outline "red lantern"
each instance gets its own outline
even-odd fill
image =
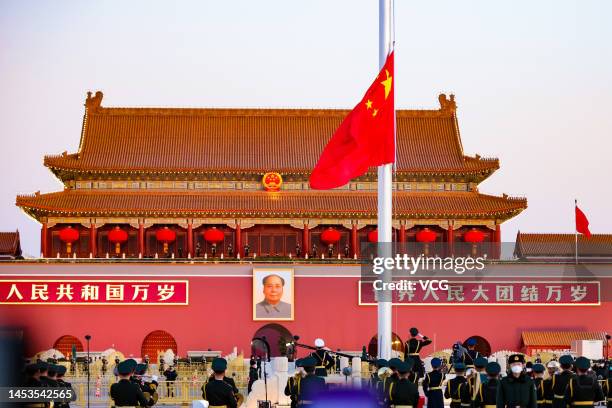
[[[464,241],[469,243],[476,244],[482,242],[484,238],[484,234],[482,231],[475,229],[477,228],[472,228],[471,230],[467,231],[464,235]]]
[[[369,242],[372,243],[377,243],[378,241],[378,234],[377,229],[376,229],[369,232],[367,237]]]
[[[416,240],[417,242],[426,243],[434,242],[435,241],[437,236],[435,232],[426,227],[416,233]]]
[[[324,230],[321,234],[320,239],[324,244],[328,245],[332,245],[337,243],[340,239],[340,235],[339,231],[334,228],[330,227],[328,229]]]
[[[115,226],[115,228],[110,231],[108,235],[108,239],[110,242],[115,244],[115,253],[118,254],[120,253],[120,248],[121,244],[126,242],[128,239],[128,233],[117,226]]]
[[[167,226],[163,228],[156,231],[156,238],[158,241],[163,243],[163,247],[164,253],[168,253],[168,243],[175,241],[176,237],[176,233],[172,230],[170,230]]]
[[[74,229],[70,226],[63,228],[59,233],[59,237],[62,242],[66,243],[67,251],[68,254],[72,253],[71,252],[72,243],[78,240],[79,238],[79,232],[75,229]]]
[[[215,245],[220,243],[223,242],[225,237],[223,232],[215,227],[212,227],[204,232],[203,235],[205,240],[210,244],[211,244]]]

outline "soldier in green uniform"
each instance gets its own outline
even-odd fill
[[[545,390],[544,385],[544,373],[546,369],[543,364],[537,363],[532,366],[532,371],[534,375],[533,377],[536,388],[537,402],[538,408],[546,408],[550,406],[546,402]]]
[[[426,374],[422,383],[423,392],[427,398],[427,408],[444,408],[444,400],[442,388],[442,384],[445,378],[445,374],[441,372],[442,360],[438,358],[433,358],[430,363],[432,368],[432,371]]]
[[[232,386],[225,381],[224,380],[227,367],[227,361],[222,358],[215,358],[212,362],[212,369],[214,374],[205,385],[203,388],[203,398],[209,402],[209,408],[218,408],[222,407],[231,408],[237,408],[237,403]]]
[[[489,362],[485,367],[486,376],[487,376],[486,380],[480,383],[473,402],[474,408],[496,408],[497,398],[497,388],[499,385],[499,381],[498,377],[501,370],[500,365],[496,362]]]
[[[417,408],[419,400],[418,386],[414,382],[410,381],[408,377],[413,367],[413,361],[409,360],[408,362],[400,362],[397,367],[399,378],[396,382],[391,383],[389,390],[389,401],[394,408]]]
[[[450,408],[454,408],[469,407],[471,404],[471,399],[469,389],[469,385],[464,375],[466,369],[465,364],[461,362],[457,362],[454,366],[456,377],[448,381],[444,393],[445,398],[451,398]]]
[[[559,358],[560,367],[562,371],[554,376],[553,376],[551,385],[553,393],[552,408],[566,408],[565,392],[571,378],[575,377],[575,375],[572,371],[572,368],[574,361],[571,355],[564,355]]]
[[[404,361],[407,362],[410,360],[413,360],[412,369],[417,374],[419,378],[423,377],[424,373],[424,369],[423,364],[420,358],[420,352],[422,348],[432,343],[432,341],[426,336],[422,336],[421,335],[422,339],[417,339],[417,336],[419,336],[419,330],[413,326],[409,331],[411,337],[405,344],[405,354]]]
[[[522,354],[514,354],[509,357],[508,362],[510,369],[509,374],[501,380],[497,390],[497,395],[496,400],[497,408],[537,408],[537,400],[535,384],[531,378],[524,371],[525,359]]]
[[[117,370],[119,378],[118,382],[111,385],[110,390],[110,394],[111,398],[114,402],[114,406],[118,407],[123,406],[150,406],[154,404],[153,400],[147,400],[139,386],[130,380],[130,377],[134,371],[136,364],[135,360],[130,359],[119,363],[117,366]]]
[[[565,400],[569,406],[583,408],[593,408],[596,403],[605,399],[600,385],[596,378],[587,374],[589,369],[591,366],[591,361],[585,357],[578,357],[575,362],[575,366],[577,371],[577,375],[570,379],[565,394]]]
[[[305,372],[302,368],[302,359],[298,359],[295,363],[296,368],[296,372],[293,376],[288,379],[284,392],[285,395],[290,397],[291,401],[291,408],[296,408],[298,403],[298,395],[300,391],[300,385],[302,377]]]
[[[320,377],[315,374],[315,367],[317,363],[316,359],[312,357],[307,357],[302,360],[302,364],[306,374],[300,382],[300,385],[298,393],[298,406],[311,404],[314,399],[320,394],[325,391],[327,387],[324,378]]]

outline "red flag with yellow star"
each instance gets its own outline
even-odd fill
[[[362,175],[371,167],[395,162],[395,118],[393,74],[394,59],[392,51],[377,77],[365,94],[363,98],[348,115],[343,121],[330,140],[323,151],[310,177],[310,186],[314,189],[329,189],[345,185],[352,179]]]

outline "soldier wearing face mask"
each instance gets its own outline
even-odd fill
[[[501,380],[497,390],[497,408],[537,408],[537,401],[536,388],[532,379],[524,372],[525,359],[522,354],[514,354],[509,357],[508,362],[510,369],[510,374]]]

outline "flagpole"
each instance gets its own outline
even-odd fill
[[[392,164],[378,166],[378,256],[385,257],[391,257],[392,226]],[[389,291],[378,298],[377,310],[378,324],[378,357],[386,359],[391,358],[392,304]],[[379,0],[379,66],[381,70],[384,65],[387,57],[392,50],[394,41],[393,0]],[[391,271],[383,273],[381,277],[384,282],[392,282]]]
[[[578,262],[578,234],[576,222],[576,215],[575,216],[575,263],[577,266]],[[576,210],[577,206],[577,199],[575,199],[575,209],[574,213],[576,214]]]

